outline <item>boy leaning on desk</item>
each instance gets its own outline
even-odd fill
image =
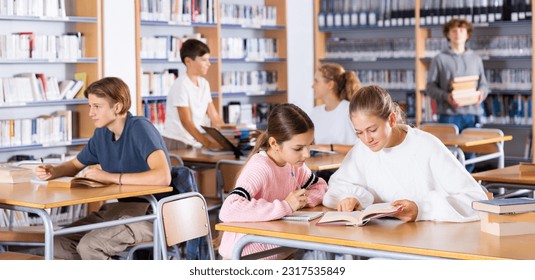
[[[39,179],[48,180],[64,176],[74,176],[87,166],[99,164],[102,169],[88,169],[82,176],[109,184],[152,185],[169,186],[171,181],[170,161],[167,150],[162,138],[156,129],[146,118],[133,116],[128,111],[131,105],[129,88],[120,78],[106,77],[93,83],[83,92],[89,103],[89,116],[93,121],[96,127],[92,137],[76,158],[57,166],[43,165],[37,167],[36,172]],[[153,226],[151,222],[145,221],[136,223],[105,228],[79,233],[55,237],[54,246],[55,258],[64,259],[109,259],[126,249],[130,244],[140,242],[153,241]],[[135,216],[146,215],[150,204],[146,202],[118,202],[104,204],[101,209],[72,224],[77,226]]]
[[[183,149],[190,147],[213,149],[221,149],[220,145],[203,135],[201,125],[206,125],[204,123],[206,116],[210,119],[212,126],[222,126],[224,123],[213,103],[210,90],[210,86],[207,80],[201,76],[206,75],[210,65],[210,50],[206,44],[196,39],[187,39],[183,44],[180,50],[181,61],[186,65],[186,74],[177,78],[170,89],[167,99],[166,106],[166,117],[162,134],[164,140],[169,150]]]

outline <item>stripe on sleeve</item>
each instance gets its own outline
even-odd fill
[[[251,200],[251,196],[250,195],[244,188],[240,187],[236,187],[233,191],[228,194],[230,195],[235,194],[240,196],[250,201]]]

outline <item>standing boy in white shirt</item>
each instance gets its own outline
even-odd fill
[[[165,142],[169,150],[182,149],[190,147],[204,147],[210,149],[218,149],[220,146],[202,133],[201,125],[205,125],[205,118],[207,115],[213,126],[219,126],[225,124],[219,115],[212,101],[210,87],[206,79],[202,77],[207,74],[210,64],[210,51],[207,45],[200,41],[195,39],[189,39],[183,43],[180,51],[180,55],[183,62],[186,66],[186,75],[181,75],[173,84],[168,95],[166,106],[166,117],[162,134]]]

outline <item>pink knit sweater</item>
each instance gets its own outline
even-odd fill
[[[275,220],[293,212],[290,206],[285,200],[289,193],[300,188],[308,188],[308,207],[313,207],[321,203],[323,196],[327,189],[327,183],[321,178],[316,177],[306,165],[298,167],[287,164],[282,167],[277,166],[267,155],[263,150],[253,156],[244,167],[237,180],[235,188],[224,202],[219,215],[222,222],[254,222]],[[218,252],[227,259],[231,258],[233,246],[244,234],[224,232]],[[277,246],[256,243],[247,245],[243,251],[243,255],[259,252],[273,248]],[[266,259],[277,259],[276,255]]]

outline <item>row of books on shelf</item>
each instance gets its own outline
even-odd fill
[[[8,147],[38,144],[49,144],[69,142],[78,135],[78,114],[76,111],[67,110],[63,111],[56,111],[49,115],[39,116],[35,118],[13,119],[8,119],[0,120],[0,147]]]
[[[186,24],[195,23],[216,23],[217,16],[216,13],[216,0],[141,0],[140,14],[141,20],[150,21],[167,21]]]
[[[531,105],[532,97],[520,94],[490,94],[482,103],[484,114],[480,119],[481,124],[498,124],[532,125],[532,116]],[[422,95],[422,121],[431,122],[437,122],[436,105],[436,101],[426,95]]]
[[[19,32],[11,34],[0,34],[0,59],[39,59],[56,60],[73,61],[84,57],[85,41],[83,34],[79,32],[68,33],[61,35],[53,35],[35,34],[32,32]]]
[[[415,17],[415,2],[411,0],[328,0],[321,0],[318,17],[318,24],[320,28],[366,26],[388,27],[393,26],[412,26],[416,24]],[[461,18],[474,23],[490,23],[498,21],[510,21],[514,22],[531,18],[531,0],[510,0],[474,1],[456,0],[450,1],[422,0],[420,10],[420,25],[441,25],[454,18]]]
[[[531,107],[532,100],[531,96],[517,94],[515,95],[490,95],[483,101],[484,114],[486,118],[486,123],[505,124],[530,125],[532,124],[532,114]]]
[[[467,46],[482,57],[494,57],[529,56],[532,54],[532,40],[531,35],[508,35],[504,36],[472,36]],[[433,57],[442,51],[448,49],[450,45],[446,38],[440,37],[434,37],[426,39],[426,49],[425,53],[426,57]]]
[[[69,6],[71,1],[59,0],[2,0],[0,3],[0,16],[27,16],[44,17],[59,18],[64,17],[68,14],[67,9],[69,12],[71,7],[66,6],[67,3]]]
[[[356,69],[354,70],[362,84],[374,84],[382,87],[388,89],[394,89],[415,90],[415,70],[380,69],[382,70],[370,70]]]
[[[396,26],[407,26],[415,24],[415,4],[413,0],[384,0],[380,1],[374,0],[320,0],[320,10],[318,16],[318,24],[320,28],[325,27],[343,27],[366,26],[377,26],[381,27]]]
[[[531,18],[531,0],[510,0],[506,1],[502,0],[480,1],[466,1],[460,0],[448,1],[422,0],[420,12],[421,21],[420,25],[435,25],[444,24],[452,18],[461,18],[474,23],[489,23],[497,21],[510,21],[515,22]]]
[[[222,72],[222,82],[221,91],[225,93],[238,92],[252,92],[273,91],[277,90],[278,86],[278,71],[262,70],[254,70],[252,71],[226,71]]]
[[[277,8],[274,6],[252,5],[245,5],[226,3],[221,3],[221,24],[236,24],[244,26],[250,26],[254,27],[263,26],[272,26],[276,25],[277,12]]]
[[[201,34],[197,33],[193,33],[195,34],[190,34],[179,37],[171,35],[161,35],[150,37],[141,37],[141,50],[140,54],[142,59],[166,59],[170,60],[181,61],[180,52],[182,45],[186,40],[191,39],[196,39],[201,41],[207,44],[208,42],[207,38],[202,38]]]
[[[369,60],[392,58],[415,58],[415,42],[414,38],[389,38],[367,39],[344,38],[338,37],[333,37],[326,39],[326,45],[325,58],[338,59]]]
[[[166,113],[166,101],[143,101],[142,105],[144,116],[149,119],[151,123],[155,126],[160,133],[163,131]]]
[[[507,198],[476,201],[472,202],[472,209],[477,210],[481,221],[481,231],[498,236],[509,236],[529,234],[535,234],[535,199],[526,197],[520,197],[516,198]],[[527,168],[533,169],[533,165]],[[534,164],[525,164],[529,166]]]
[[[161,72],[143,72],[141,82],[141,96],[167,96],[170,88],[179,74],[179,69],[166,69]]]
[[[530,69],[496,69],[486,68],[485,71],[485,75],[490,88],[494,90],[531,90],[532,86],[532,78],[531,80],[532,70]]]
[[[278,40],[275,38],[244,38],[226,37],[221,39],[221,57],[227,59],[239,59],[262,60],[268,58],[278,58]]]
[[[52,101],[75,98],[81,92],[85,85],[85,80],[83,77],[79,80],[65,80],[59,81],[55,76],[48,76],[43,73],[21,73],[14,76],[15,77],[0,78],[0,104],[16,104],[29,102]],[[77,75],[81,76],[82,72]]]
[[[244,125],[262,124],[267,122],[267,118],[271,109],[275,105],[268,103],[253,103],[241,104],[241,102],[235,101],[229,101],[227,104],[223,106],[223,118],[224,122],[229,124]]]

